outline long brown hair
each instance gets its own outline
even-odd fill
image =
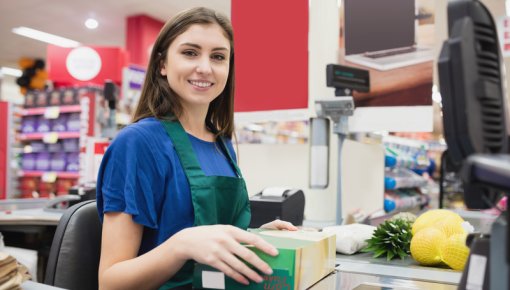
[[[166,59],[169,46],[174,41],[176,37],[183,33],[193,24],[218,24],[224,31],[230,43],[231,54],[230,56],[229,73],[225,87],[218,97],[211,102],[209,106],[206,118],[206,125],[214,132],[216,136],[224,136],[232,139],[234,127],[233,121],[234,109],[234,90],[235,70],[233,36],[233,30],[230,20],[225,16],[211,9],[202,7],[198,7],[181,12],[168,21],[161,30],[157,38],[151,53],[141,95],[133,117],[133,123],[148,117],[155,117],[159,119],[171,119],[181,115],[182,111],[182,106],[176,93],[171,89],[165,76],[160,73],[161,65]]]

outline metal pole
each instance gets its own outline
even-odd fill
[[[337,200],[336,204],[337,208],[336,215],[336,223],[337,225],[341,225],[343,221],[342,212],[342,193],[341,188],[342,184],[341,179],[341,160],[342,160],[341,156],[343,144],[345,138],[345,134],[337,134],[338,136],[338,154],[337,161],[338,159],[337,170]]]

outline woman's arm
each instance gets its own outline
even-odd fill
[[[185,261],[175,254],[176,247],[172,247],[170,240],[149,252],[141,256],[137,257],[138,252],[141,242],[143,230],[143,226],[134,222],[131,215],[117,212],[104,214],[102,234],[101,256],[99,268],[99,289],[155,289],[164,283],[182,267]]]
[[[200,226],[184,229],[173,236],[159,246],[143,255],[137,257],[144,227],[133,222],[131,215],[123,213],[106,213],[104,217],[101,256],[99,271],[99,289],[153,289],[161,285],[173,276],[184,264],[186,260],[192,259],[200,263],[209,265],[223,272],[228,276],[241,283],[248,284],[247,278],[256,282],[262,282],[262,277],[244,263],[241,259],[247,262],[266,274],[272,273],[272,269],[254,253],[240,243],[251,244],[270,255],[278,255],[277,249],[258,236],[235,227],[227,225]]]

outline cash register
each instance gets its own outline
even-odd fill
[[[257,228],[264,224],[278,219],[290,222],[296,226],[302,225],[304,215],[305,199],[303,190],[287,188],[276,187],[272,188],[267,188],[256,194],[250,197],[251,217],[250,228]]]
[[[498,198],[510,191],[510,165],[507,106],[506,104],[504,66],[500,52],[498,35],[495,23],[487,8],[478,0],[455,0],[448,3],[448,16],[449,38],[444,42],[438,61],[438,72],[442,99],[444,132],[448,148],[445,160],[449,162],[449,166],[462,176],[464,191],[464,201],[468,208],[479,209],[493,207]],[[458,289],[474,289],[509,290],[509,266],[510,260],[507,213],[503,212],[492,226],[491,233],[475,236],[468,240],[471,247],[470,255]]]

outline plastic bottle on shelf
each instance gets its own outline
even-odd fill
[[[390,198],[386,197],[384,200],[384,210],[387,212],[398,211],[402,211],[407,210],[423,205],[427,203],[427,196],[421,195],[417,195],[413,196],[408,196],[397,198],[398,199]]]
[[[400,188],[408,188],[421,187],[427,185],[427,180],[424,178],[418,175],[412,171],[406,168],[394,168],[396,169],[386,170],[385,173],[384,184],[386,190],[392,190]]]

